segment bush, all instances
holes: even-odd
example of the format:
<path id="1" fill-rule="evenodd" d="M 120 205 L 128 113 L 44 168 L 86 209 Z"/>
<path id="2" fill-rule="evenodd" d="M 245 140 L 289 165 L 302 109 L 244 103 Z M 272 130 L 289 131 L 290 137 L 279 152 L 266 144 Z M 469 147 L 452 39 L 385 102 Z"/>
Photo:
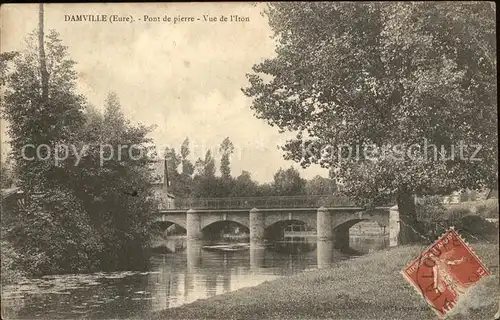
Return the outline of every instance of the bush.
<path id="1" fill-rule="evenodd" d="M 20 281 L 25 278 L 26 274 L 20 270 L 19 265 L 17 265 L 17 261 L 19 260 L 20 256 L 8 241 L 2 240 L 0 248 L 1 252 L 1 279 L 2 285 L 6 284 Z"/>
<path id="2" fill-rule="evenodd" d="M 489 199 L 487 200 L 481 201 L 476 208 L 476 214 L 484 218 L 499 218 L 499 206 L 498 199 Z"/>
<path id="3" fill-rule="evenodd" d="M 453 227 L 459 231 L 466 240 L 471 241 L 491 241 L 495 242 L 498 236 L 498 226 L 494 223 L 487 221 L 484 217 L 498 217 L 498 203 L 496 201 L 484 201 L 481 205 L 477 207 L 477 213 L 474 213 L 472 203 L 463 203 L 451 206 L 444 206 L 440 197 L 435 196 L 431 196 L 420 199 L 416 206 L 416 213 L 420 226 L 420 230 L 424 230 L 423 236 L 428 239 L 428 242 L 432 242 L 439 237 L 451 227 Z"/>
<path id="4" fill-rule="evenodd" d="M 427 222 L 441 220 L 446 217 L 446 209 L 442 202 L 441 197 L 437 196 L 430 196 L 424 197 L 419 199 L 419 200 L 416 204 L 416 213 L 418 221 Z"/>
<path id="5" fill-rule="evenodd" d="M 467 240 L 472 242 L 477 241 L 484 241 L 497 243 L 498 239 L 498 228 L 496 224 L 488 221 L 484 218 L 480 216 L 476 215 L 471 215 L 461 218 L 455 227 L 463 237 Z"/>

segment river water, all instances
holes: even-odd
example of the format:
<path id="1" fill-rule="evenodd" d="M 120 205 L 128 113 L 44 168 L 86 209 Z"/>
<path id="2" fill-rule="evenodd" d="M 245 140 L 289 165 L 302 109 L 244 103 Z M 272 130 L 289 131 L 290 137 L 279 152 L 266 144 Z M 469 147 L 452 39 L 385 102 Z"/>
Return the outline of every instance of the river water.
<path id="1" fill-rule="evenodd" d="M 126 272 L 49 276 L 13 285 L 2 287 L 2 319 L 74 319 L 78 318 L 99 319 L 138 317 L 152 312 L 174 307 L 245 287 L 254 286 L 273 279 L 315 269 L 322 265 L 328 265 L 342 259 L 352 258 L 352 256 L 340 253 L 332 255 L 321 253 L 332 251 L 316 242 L 276 244 L 265 249 L 260 248 L 228 253 L 208 251 L 201 248 L 203 243 L 189 243 L 173 239 L 171 244 L 179 252 L 156 254 L 151 258 L 151 269 L 147 272 Z M 350 239 L 350 247 L 364 253 L 387 247 L 387 237 Z"/>

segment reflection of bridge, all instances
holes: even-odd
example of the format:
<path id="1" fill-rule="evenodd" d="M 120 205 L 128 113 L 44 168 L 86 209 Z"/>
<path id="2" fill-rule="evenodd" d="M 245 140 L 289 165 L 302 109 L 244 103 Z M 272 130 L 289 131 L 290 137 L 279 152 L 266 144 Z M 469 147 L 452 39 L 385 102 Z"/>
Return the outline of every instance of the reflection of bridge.
<path id="1" fill-rule="evenodd" d="M 187 240 L 200 240 L 206 227 L 214 223 L 222 221 L 232 221 L 250 229 L 250 242 L 257 245 L 264 243 L 264 231 L 280 223 L 289 223 L 295 221 L 300 221 L 310 228 L 316 229 L 318 241 L 332 242 L 336 248 L 343 248 L 349 245 L 349 229 L 358 222 L 365 221 L 376 221 L 380 226 L 389 227 L 390 246 L 397 245 L 397 238 L 399 230 L 399 214 L 396 206 L 392 207 L 388 205 L 367 209 L 356 206 L 348 198 L 325 196 L 305 196 L 299 197 L 224 198 L 214 199 L 175 199 L 175 209 L 160 209 L 158 220 L 168 225 L 176 224 L 187 230 Z"/>

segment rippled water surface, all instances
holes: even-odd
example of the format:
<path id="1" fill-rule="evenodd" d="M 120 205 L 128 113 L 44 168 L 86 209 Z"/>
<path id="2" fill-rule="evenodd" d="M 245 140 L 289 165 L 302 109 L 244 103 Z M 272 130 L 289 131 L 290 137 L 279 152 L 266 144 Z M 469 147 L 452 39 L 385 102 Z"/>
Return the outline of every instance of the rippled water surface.
<path id="1" fill-rule="evenodd" d="M 321 259 L 318 255 L 315 244 L 282 244 L 263 250 L 250 250 L 228 253 L 207 251 L 201 248 L 202 242 L 193 246 L 181 246 L 180 252 L 154 255 L 151 260 L 151 269 L 147 272 L 137 272 L 97 273 L 85 275 L 71 275 L 49 276 L 13 285 L 2 287 L 2 319 L 64 319 L 87 318 L 95 319 L 126 318 L 186 304 L 201 298 L 205 298 L 244 287 L 253 286 L 266 281 L 316 268 Z M 355 241 L 351 238 L 351 247 L 366 252 L 386 247 L 385 239 L 367 239 Z M 343 255 L 333 256 L 331 263 L 346 257 Z"/>

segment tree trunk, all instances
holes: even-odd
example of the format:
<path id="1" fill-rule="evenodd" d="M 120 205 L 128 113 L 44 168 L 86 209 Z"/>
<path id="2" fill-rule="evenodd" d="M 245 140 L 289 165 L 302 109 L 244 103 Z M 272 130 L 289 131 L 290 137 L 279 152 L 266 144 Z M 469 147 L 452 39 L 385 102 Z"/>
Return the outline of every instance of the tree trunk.
<path id="1" fill-rule="evenodd" d="M 423 241 L 423 233 L 421 229 L 417 220 L 415 202 L 414 197 L 411 193 L 407 192 L 400 192 L 397 197 L 397 203 L 399 212 L 400 226 L 400 232 L 398 238 L 398 242 L 402 245 L 414 243 Z"/>
<path id="2" fill-rule="evenodd" d="M 45 105 L 48 99 L 48 77 L 49 77 L 46 65 L 46 59 L 44 47 L 44 10 L 43 3 L 40 3 L 39 8 L 39 54 L 41 73 L 42 104 Z"/>

